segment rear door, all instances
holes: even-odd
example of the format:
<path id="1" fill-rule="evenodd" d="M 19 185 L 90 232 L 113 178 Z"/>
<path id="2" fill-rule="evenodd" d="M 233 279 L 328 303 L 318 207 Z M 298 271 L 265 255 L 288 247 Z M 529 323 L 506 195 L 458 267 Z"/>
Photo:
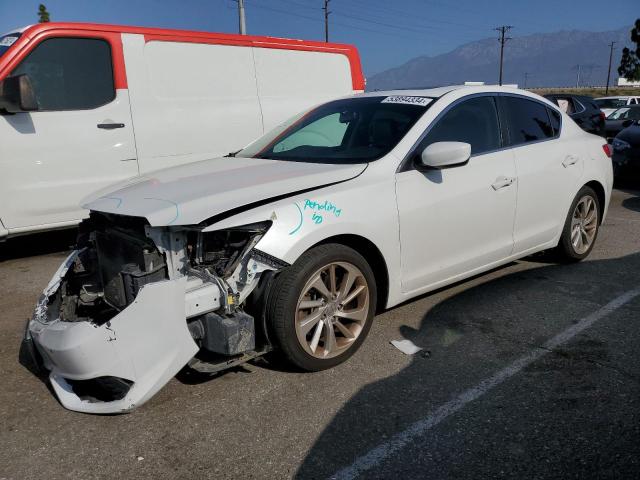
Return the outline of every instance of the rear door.
<path id="1" fill-rule="evenodd" d="M 28 74 L 34 88 L 39 105 L 39 111 L 0 116 L 0 170 L 0 218 L 9 231 L 17 232 L 36 229 L 40 226 L 55 227 L 79 221 L 86 213 L 78 206 L 81 199 L 92 192 L 113 183 L 138 174 L 136 155 L 127 89 L 115 89 L 112 46 L 108 40 L 91 33 L 92 37 L 49 37 L 38 43 L 10 75 Z"/>
<path id="2" fill-rule="evenodd" d="M 504 94 L 500 96 L 501 113 L 508 131 L 509 144 L 513 147 L 517 176 L 517 190 L 518 194 L 514 233 L 514 253 L 520 253 L 537 247 L 553 240 L 563 223 L 569 203 L 574 195 L 584 167 L 583 150 L 578 137 L 561 136 L 561 117 L 559 112 L 536 100 L 521 96 Z"/>

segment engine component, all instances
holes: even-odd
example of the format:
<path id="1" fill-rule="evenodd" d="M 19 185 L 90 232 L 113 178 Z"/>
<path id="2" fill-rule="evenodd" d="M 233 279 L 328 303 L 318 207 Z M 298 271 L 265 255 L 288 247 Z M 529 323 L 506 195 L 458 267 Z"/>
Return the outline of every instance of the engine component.
<path id="1" fill-rule="evenodd" d="M 255 349 L 255 335 L 254 320 L 252 316 L 242 311 L 238 311 L 231 315 L 222 316 L 212 312 L 208 313 L 189 325 L 189 329 L 194 337 L 200 342 L 201 348 L 211 352 L 226 355 L 237 355 Z"/>
<path id="2" fill-rule="evenodd" d="M 166 278 L 165 262 L 158 250 L 144 237 L 141 238 L 113 229 L 103 232 L 96 232 L 96 241 L 100 274 L 104 291 L 104 300 L 115 308 L 121 309 L 132 303 L 142 286 L 162 280 Z"/>

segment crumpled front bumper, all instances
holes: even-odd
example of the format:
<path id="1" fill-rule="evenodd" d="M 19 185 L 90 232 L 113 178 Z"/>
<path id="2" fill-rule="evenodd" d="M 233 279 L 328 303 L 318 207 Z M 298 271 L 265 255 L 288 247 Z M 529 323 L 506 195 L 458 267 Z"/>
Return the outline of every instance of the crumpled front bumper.
<path id="1" fill-rule="evenodd" d="M 185 277 L 145 285 L 131 304 L 106 323 L 99 325 L 86 321 L 71 322 L 61 321 L 48 303 L 49 299 L 59 287 L 61 277 L 67 272 L 62 266 L 47 288 L 26 331 L 27 340 L 31 339 L 41 357 L 45 368 L 50 371 L 49 378 L 56 394 L 64 407 L 81 412 L 110 414 L 130 411 L 148 400 L 177 373 L 199 350 L 188 329 L 185 312 L 185 297 L 188 283 Z M 132 384 L 122 399 L 107 401 L 98 401 L 94 398 L 77 395 L 72 387 L 74 381 L 91 380 L 104 377 L 116 377 Z"/>

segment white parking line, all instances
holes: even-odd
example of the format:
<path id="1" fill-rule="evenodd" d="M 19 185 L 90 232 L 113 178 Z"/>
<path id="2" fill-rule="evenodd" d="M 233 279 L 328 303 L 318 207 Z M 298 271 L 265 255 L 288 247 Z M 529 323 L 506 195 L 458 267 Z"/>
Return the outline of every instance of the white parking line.
<path id="1" fill-rule="evenodd" d="M 626 304 L 640 294 L 640 286 L 626 292 L 549 340 L 541 347 L 535 348 L 503 369 L 439 407 L 428 416 L 416 422 L 405 430 L 395 435 L 387 441 L 379 445 L 364 455 L 359 457 L 350 465 L 342 469 L 329 478 L 341 480 L 353 479 L 361 473 L 378 465 L 408 444 L 410 442 L 461 409 L 467 404 L 475 400 L 512 377 L 528 366 L 559 346 L 567 342 L 599 320 Z"/>

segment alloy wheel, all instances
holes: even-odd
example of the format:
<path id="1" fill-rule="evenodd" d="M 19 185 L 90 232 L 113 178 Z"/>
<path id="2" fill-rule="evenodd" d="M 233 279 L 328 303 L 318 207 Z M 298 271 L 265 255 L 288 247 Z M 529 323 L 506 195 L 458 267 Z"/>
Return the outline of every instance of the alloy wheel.
<path id="1" fill-rule="evenodd" d="M 597 230 L 598 216 L 596 201 L 590 195 L 584 195 L 577 203 L 572 216 L 571 227 L 571 243 L 575 252 L 580 255 L 588 251 L 591 247 L 595 238 Z"/>
<path id="2" fill-rule="evenodd" d="M 298 340 L 305 351 L 314 357 L 322 359 L 335 357 L 350 348 L 361 333 L 366 322 L 369 310 L 370 294 L 366 279 L 362 272 L 353 264 L 345 262 L 332 262 L 322 267 L 312 274 L 302 290 L 297 303 L 295 318 L 295 329 Z"/>

